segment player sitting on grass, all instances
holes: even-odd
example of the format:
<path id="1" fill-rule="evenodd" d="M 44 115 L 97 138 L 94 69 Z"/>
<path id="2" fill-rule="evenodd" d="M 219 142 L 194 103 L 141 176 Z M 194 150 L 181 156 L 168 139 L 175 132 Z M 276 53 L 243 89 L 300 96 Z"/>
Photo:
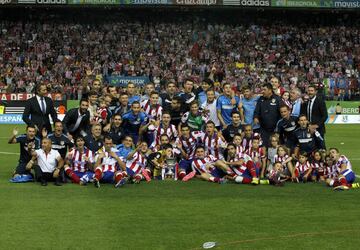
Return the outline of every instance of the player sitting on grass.
<path id="1" fill-rule="evenodd" d="M 192 171 L 191 166 L 192 161 L 195 153 L 195 150 L 202 134 L 202 132 L 198 131 L 190 132 L 190 127 L 186 124 L 182 124 L 181 127 L 181 133 L 180 135 L 175 142 L 178 150 L 181 152 L 181 159 L 179 163 L 180 170 L 179 171 L 179 179 L 181 180 L 184 176 Z"/>
<path id="2" fill-rule="evenodd" d="M 220 161 L 215 158 L 214 156 L 210 155 L 206 156 L 205 152 L 205 148 L 202 146 L 198 146 L 195 151 L 195 158 L 193 159 L 192 166 L 193 171 L 187 175 L 181 180 L 186 181 L 187 181 L 195 176 L 203 180 L 216 183 L 224 183 L 227 181 L 223 178 L 222 177 L 226 175 L 225 174 L 223 170 L 217 168 L 218 164 Z"/>
<path id="3" fill-rule="evenodd" d="M 294 176 L 295 174 L 295 180 L 294 178 L 292 179 L 296 182 L 303 181 L 301 182 L 306 182 L 309 180 L 311 180 L 312 166 L 311 165 L 308 161 L 308 157 L 306 152 L 300 152 L 299 157 L 298 155 L 298 160 L 295 165 Z"/>
<path id="4" fill-rule="evenodd" d="M 122 177 L 127 176 L 125 165 L 117 155 L 116 150 L 113 146 L 112 138 L 108 136 L 105 136 L 104 141 L 104 145 L 97 153 L 95 157 L 96 162 L 95 165 L 95 170 L 94 183 L 95 187 L 100 188 L 100 182 L 105 183 L 115 183 L 115 187 L 123 186 L 126 182 L 126 179 Z M 121 172 L 119 170 L 121 166 Z"/>
<path id="5" fill-rule="evenodd" d="M 274 162 L 280 162 L 283 166 L 284 169 L 287 169 L 288 172 L 294 181 L 296 177 L 294 173 L 294 168 L 292 162 L 292 157 L 290 157 L 288 153 L 289 151 L 287 147 L 280 145 L 282 146 L 278 146 L 277 150 L 277 154 L 274 157 Z"/>
<path id="6" fill-rule="evenodd" d="M 92 173 L 94 162 L 95 164 L 94 157 L 94 153 L 90 150 L 84 146 L 85 142 L 83 136 L 78 136 L 75 141 L 76 147 L 71 150 L 67 155 L 65 159 L 65 164 L 64 166 L 65 172 L 69 178 L 71 178 L 72 182 L 82 185 L 84 185 L 92 180 L 94 174 Z"/>
<path id="7" fill-rule="evenodd" d="M 166 145 L 162 145 L 162 149 L 156 152 L 150 154 L 147 158 L 147 168 L 151 168 L 150 169 L 153 173 L 154 180 L 155 179 L 162 179 L 161 173 L 163 168 L 166 168 L 166 159 L 172 158 L 173 156 L 173 147 L 169 144 L 164 144 Z"/>
<path id="8" fill-rule="evenodd" d="M 339 174 L 335 177 L 331 179 L 327 179 L 326 182 L 330 187 L 334 187 L 334 190 L 347 190 L 351 188 L 359 188 L 359 183 L 354 183 L 355 179 L 355 174 L 352 170 L 352 166 L 350 162 L 345 155 L 340 155 L 339 150 L 336 148 L 330 148 L 329 153 L 330 151 L 330 156 L 333 161 L 334 166 L 339 169 Z"/>
<path id="9" fill-rule="evenodd" d="M 132 152 L 128 154 L 126 162 L 126 168 L 127 176 L 129 176 L 133 182 L 133 183 L 138 184 L 142 179 L 146 179 L 148 181 L 152 180 L 151 179 L 151 173 L 150 171 L 146 171 L 145 168 L 147 161 L 147 157 L 146 155 L 148 151 L 148 146 L 146 142 L 140 142 L 136 149 L 132 151 Z M 126 176 L 122 176 L 122 178 L 126 178 Z"/>
<path id="10" fill-rule="evenodd" d="M 225 169 L 227 179 L 235 181 L 236 183 L 249 184 L 251 183 L 255 185 L 259 184 L 259 178 L 260 168 L 254 163 L 249 155 L 242 153 L 237 155 L 236 147 L 233 143 L 229 143 L 227 147 L 228 156 L 226 161 L 222 161 L 218 165 L 223 169 Z M 262 181 L 261 184 L 268 184 L 268 181 Z"/>

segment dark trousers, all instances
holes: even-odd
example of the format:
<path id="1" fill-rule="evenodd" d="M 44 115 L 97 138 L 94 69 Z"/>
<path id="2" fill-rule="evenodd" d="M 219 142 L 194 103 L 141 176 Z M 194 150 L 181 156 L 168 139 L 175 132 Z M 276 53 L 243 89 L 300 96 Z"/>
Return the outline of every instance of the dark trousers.
<path id="1" fill-rule="evenodd" d="M 38 182 L 45 182 L 50 181 L 59 182 L 60 184 L 61 179 L 61 175 L 59 174 L 60 175 L 56 178 L 53 177 L 53 173 L 43 172 L 39 166 L 35 166 L 34 168 L 35 174 L 35 180 Z"/>

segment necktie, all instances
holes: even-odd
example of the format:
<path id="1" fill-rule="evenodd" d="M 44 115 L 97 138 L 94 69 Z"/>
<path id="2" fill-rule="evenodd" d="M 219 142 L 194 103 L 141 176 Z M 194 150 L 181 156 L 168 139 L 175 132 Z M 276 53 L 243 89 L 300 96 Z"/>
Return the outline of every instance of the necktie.
<path id="1" fill-rule="evenodd" d="M 43 114 L 47 113 L 46 112 L 45 106 L 44 97 L 42 97 L 40 98 L 41 102 L 41 109 Z"/>
<path id="2" fill-rule="evenodd" d="M 307 111 L 308 115 L 308 119 L 311 123 L 312 116 L 311 118 L 312 114 L 311 116 L 312 111 L 312 107 L 310 106 L 312 106 L 313 98 L 309 100 L 308 105 L 308 113 Z"/>

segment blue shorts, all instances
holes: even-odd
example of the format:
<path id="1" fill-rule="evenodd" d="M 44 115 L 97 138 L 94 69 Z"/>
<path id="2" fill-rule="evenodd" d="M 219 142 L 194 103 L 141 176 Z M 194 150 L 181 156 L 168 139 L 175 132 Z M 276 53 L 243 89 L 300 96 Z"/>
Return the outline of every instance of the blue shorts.
<path id="1" fill-rule="evenodd" d="M 192 160 L 188 160 L 182 159 L 184 160 L 180 160 L 179 164 L 179 168 L 187 173 L 190 173 L 192 170 L 191 166 L 192 162 Z"/>
<path id="2" fill-rule="evenodd" d="M 211 174 L 213 177 L 222 178 L 227 174 L 225 172 L 217 168 L 213 169 L 211 172 Z"/>
<path id="3" fill-rule="evenodd" d="M 354 182 L 356 178 L 355 173 L 351 170 L 349 169 L 347 169 L 341 172 L 339 173 L 344 176 L 347 182 L 348 183 L 350 184 Z"/>
<path id="4" fill-rule="evenodd" d="M 114 172 L 108 171 L 104 172 L 103 171 L 103 176 L 101 180 L 99 180 L 103 183 L 114 183 Z"/>
<path id="5" fill-rule="evenodd" d="M 130 176 L 131 177 L 136 175 L 138 173 L 135 173 L 131 168 L 127 168 L 126 166 L 126 171 L 129 177 Z M 140 170 L 139 175 L 141 172 Z"/>
<path id="6" fill-rule="evenodd" d="M 74 171 L 75 174 L 80 178 L 81 178 L 86 175 L 91 179 L 92 178 L 94 173 L 89 171 L 84 172 Z"/>
<path id="7" fill-rule="evenodd" d="M 253 178 L 250 171 L 247 169 L 246 169 L 241 176 L 245 178 L 253 179 L 251 178 Z M 260 169 L 257 167 L 255 167 L 256 171 L 256 176 L 258 177 L 260 173 Z"/>

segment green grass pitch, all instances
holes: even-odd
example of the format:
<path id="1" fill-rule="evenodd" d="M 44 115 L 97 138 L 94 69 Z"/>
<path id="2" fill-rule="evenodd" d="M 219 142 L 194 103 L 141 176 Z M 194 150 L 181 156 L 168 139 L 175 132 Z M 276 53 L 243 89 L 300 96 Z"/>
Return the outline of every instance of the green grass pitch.
<path id="1" fill-rule="evenodd" d="M 231 184 L 220 185 L 198 181 L 191 181 L 187 183 L 169 181 L 145 183 L 138 185 L 129 185 L 116 189 L 109 185 L 102 185 L 99 190 L 90 185 L 85 187 L 69 184 L 59 187 L 51 185 L 44 187 L 34 183 L 20 184 L 12 184 L 8 182 L 12 169 L 16 166 L 18 155 L 7 153 L 15 153 L 19 151 L 19 145 L 8 145 L 7 141 L 11 134 L 13 126 L 1 124 L 0 137 L 0 249 L 201 249 L 204 242 L 211 241 L 217 242 L 216 249 L 360 249 L 360 190 L 352 190 L 341 192 L 335 192 L 321 184 L 316 183 L 300 184 L 287 183 L 284 187 L 239 185 Z M 360 176 L 360 125 L 332 125 L 327 127 L 327 145 L 337 147 L 351 159 L 355 171 Z"/>

